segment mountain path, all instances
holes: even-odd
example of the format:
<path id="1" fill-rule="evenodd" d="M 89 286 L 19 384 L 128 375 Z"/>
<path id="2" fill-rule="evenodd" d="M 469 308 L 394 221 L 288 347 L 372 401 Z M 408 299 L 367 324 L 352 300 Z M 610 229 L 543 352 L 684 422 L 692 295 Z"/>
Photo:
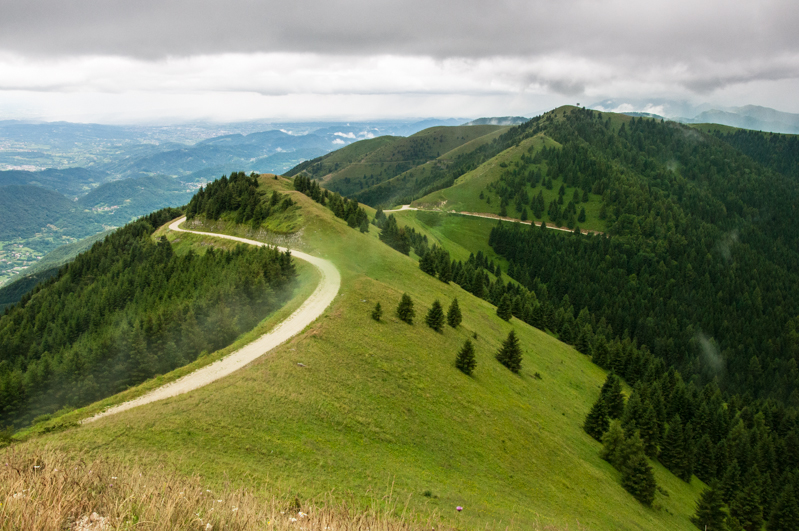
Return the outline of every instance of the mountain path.
<path id="1" fill-rule="evenodd" d="M 513 218 L 500 216 L 496 214 L 486 213 L 478 213 L 461 211 L 429 210 L 431 211 L 454 214 L 491 219 L 495 219 L 504 221 L 524 224 L 529 225 L 533 223 L 537 226 L 541 226 L 542 222 L 527 221 L 523 221 Z M 408 205 L 402 205 L 399 209 L 384 210 L 383 213 L 389 213 L 407 211 L 423 211 L 429 209 L 422 209 Z M 552 225 L 547 225 L 547 228 L 567 232 L 573 232 L 572 229 L 565 228 Z M 604 234 L 603 232 L 591 230 L 581 229 L 582 233 L 588 233 L 600 235 Z"/>
<path id="2" fill-rule="evenodd" d="M 287 318 L 267 333 L 227 356 L 178 379 L 127 402 L 113 406 L 91 417 L 84 419 L 81 423 L 88 423 L 139 406 L 179 395 L 202 387 L 231 374 L 265 354 L 299 333 L 319 317 L 333 301 L 340 289 L 341 279 L 339 271 L 330 261 L 297 251 L 292 251 L 292 256 L 310 263 L 318 269 L 322 277 L 320 283 L 311 295 Z M 185 230 L 178 227 L 187 218 L 183 217 L 169 224 L 170 230 L 226 239 L 257 246 L 266 246 L 266 243 L 222 234 Z M 287 248 L 277 247 L 282 252 L 286 252 Z"/>

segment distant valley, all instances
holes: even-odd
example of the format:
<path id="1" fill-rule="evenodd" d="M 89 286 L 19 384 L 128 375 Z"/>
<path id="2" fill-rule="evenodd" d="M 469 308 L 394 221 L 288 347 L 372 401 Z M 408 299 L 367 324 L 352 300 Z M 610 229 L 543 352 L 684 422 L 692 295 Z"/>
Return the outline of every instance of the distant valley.
<path id="1" fill-rule="evenodd" d="M 272 123 L 196 124 L 157 127 L 100 125 L 94 124 L 0 122 L 0 226 L 0 286 L 18 276 L 55 248 L 124 224 L 140 216 L 161 208 L 186 204 L 195 191 L 206 182 L 235 171 L 282 173 L 299 164 L 356 141 L 382 135 L 409 135 L 432 125 L 455 125 L 467 120 L 447 119 L 397 122 L 341 123 Z"/>

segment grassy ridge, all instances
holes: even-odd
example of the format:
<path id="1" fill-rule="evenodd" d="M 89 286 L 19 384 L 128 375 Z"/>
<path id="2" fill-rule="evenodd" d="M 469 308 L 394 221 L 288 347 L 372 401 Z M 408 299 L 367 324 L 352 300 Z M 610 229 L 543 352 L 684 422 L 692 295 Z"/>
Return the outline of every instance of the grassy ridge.
<path id="1" fill-rule="evenodd" d="M 299 166 L 286 175 L 291 176 L 301 172 L 324 181 L 326 187 L 344 195 L 351 195 L 366 191 L 398 176 L 406 181 L 411 174 L 407 173 L 438 158 L 442 167 L 455 155 L 447 155 L 455 149 L 464 150 L 468 144 L 472 150 L 483 143 L 475 141 L 488 136 L 494 138 L 497 132 L 504 132 L 508 127 L 490 126 L 478 126 L 435 127 L 424 130 L 409 137 L 384 137 L 356 142 L 347 147 Z"/>
<path id="2" fill-rule="evenodd" d="M 308 498 L 334 489 L 342 497 L 352 494 L 369 504 L 369 493 L 385 492 L 387 484 L 416 511 L 440 510 L 446 519 L 460 527 L 527 528 L 540 524 L 598 529 L 687 529 L 700 483 L 685 484 L 654 463 L 658 480 L 668 496 L 658 493 L 654 510 L 643 507 L 621 488 L 617 471 L 598 457 L 599 446 L 580 427 L 606 375 L 584 356 L 544 333 L 513 319 L 510 324 L 496 317 L 494 307 L 453 285 L 446 285 L 421 272 L 413 259 L 399 254 L 377 240 L 376 228 L 362 235 L 300 193 L 292 193 L 303 211 L 304 229 L 296 248 L 333 260 L 342 273 L 342 292 L 323 317 L 294 339 L 239 372 L 192 393 L 142 407 L 40 440 L 69 451 L 80 449 L 154 463 L 169 463 L 185 474 L 199 474 L 211 484 L 233 483 L 270 486 Z M 435 298 L 446 304 L 457 296 L 465 319 L 461 328 L 437 333 L 420 323 Z M 522 373 L 517 377 L 493 360 L 493 355 L 511 328 L 520 336 L 525 354 Z M 454 357 L 464 340 L 476 333 L 477 369 L 473 379 L 454 369 Z M 412 328 L 393 317 L 393 310 L 403 291 L 409 293 L 417 305 L 417 323 Z M 384 307 L 385 322 L 376 324 L 368 314 L 378 300 Z M 447 221 L 428 230 L 451 236 L 459 231 Z M 267 179 L 263 185 L 288 189 L 289 182 Z M 453 512 L 456 504 L 466 508 L 460 516 Z"/>

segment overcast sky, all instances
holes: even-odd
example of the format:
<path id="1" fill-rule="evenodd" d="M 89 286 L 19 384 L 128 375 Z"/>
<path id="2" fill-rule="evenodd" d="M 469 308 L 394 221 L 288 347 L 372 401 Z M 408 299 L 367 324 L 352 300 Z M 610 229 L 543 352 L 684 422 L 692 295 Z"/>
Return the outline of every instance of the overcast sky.
<path id="1" fill-rule="evenodd" d="M 634 0 L 535 0 L 521 1 L 425 0 L 266 1 L 150 0 L 0 0 L 0 119 L 17 118 L 105 122 L 164 122 L 202 119 L 224 121 L 255 119 L 294 120 L 533 115 L 563 103 L 590 104 L 610 97 L 618 102 L 669 99 L 716 106 L 761 105 L 799 113 L 799 2 L 795 0 Z"/>

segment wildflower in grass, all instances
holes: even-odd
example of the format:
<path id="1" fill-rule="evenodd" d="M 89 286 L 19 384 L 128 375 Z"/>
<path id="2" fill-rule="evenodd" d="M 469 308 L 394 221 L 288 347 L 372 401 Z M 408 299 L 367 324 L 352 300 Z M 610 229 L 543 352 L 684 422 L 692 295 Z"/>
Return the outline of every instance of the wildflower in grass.
<path id="1" fill-rule="evenodd" d="M 207 523 L 205 528 L 206 530 L 207 531 L 211 531 L 213 527 L 211 523 Z"/>
<path id="2" fill-rule="evenodd" d="M 456 509 L 456 511 L 461 512 L 463 509 L 463 507 L 461 506 L 457 506 Z"/>
<path id="3" fill-rule="evenodd" d="M 298 516 L 301 518 L 307 517 L 308 516 L 307 513 L 300 511 L 299 513 L 298 511 Z"/>
<path id="4" fill-rule="evenodd" d="M 296 522 L 297 520 L 297 518 L 293 518 L 293 517 L 289 519 L 292 522 Z"/>

